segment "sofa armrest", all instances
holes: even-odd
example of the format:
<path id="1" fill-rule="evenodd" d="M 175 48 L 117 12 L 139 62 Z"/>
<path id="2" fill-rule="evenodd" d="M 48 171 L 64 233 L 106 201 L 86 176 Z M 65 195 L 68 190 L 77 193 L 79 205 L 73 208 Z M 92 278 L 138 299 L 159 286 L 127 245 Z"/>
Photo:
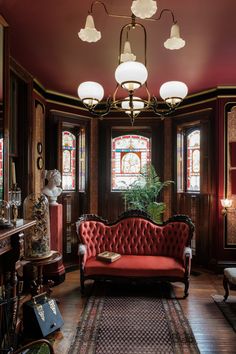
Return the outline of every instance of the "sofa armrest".
<path id="1" fill-rule="evenodd" d="M 188 277 L 190 276 L 191 267 L 192 251 L 191 247 L 185 247 L 184 250 L 183 254 L 185 270 L 185 276 Z"/>
<path id="2" fill-rule="evenodd" d="M 87 252 L 86 247 L 87 246 L 83 244 L 79 244 L 78 249 L 78 255 L 85 255 Z"/>
<path id="3" fill-rule="evenodd" d="M 84 268 L 85 262 L 86 264 L 87 254 L 87 249 L 86 245 L 83 244 L 79 244 L 78 249 L 78 253 L 80 260 L 80 267 L 83 268 Z"/>
<path id="4" fill-rule="evenodd" d="M 184 250 L 184 255 L 183 253 L 184 258 L 189 257 L 191 260 L 192 258 L 192 248 L 190 247 L 185 247 Z"/>

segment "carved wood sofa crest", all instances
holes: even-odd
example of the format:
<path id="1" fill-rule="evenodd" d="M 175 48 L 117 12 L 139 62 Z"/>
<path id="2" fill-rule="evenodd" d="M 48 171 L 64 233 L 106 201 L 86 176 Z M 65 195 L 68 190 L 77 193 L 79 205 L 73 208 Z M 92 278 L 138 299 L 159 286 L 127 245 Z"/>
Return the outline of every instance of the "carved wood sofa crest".
<path id="1" fill-rule="evenodd" d="M 89 214 L 82 215 L 76 224 L 79 241 L 80 273 L 81 283 L 81 291 L 84 292 L 84 283 L 86 279 L 110 279 L 123 277 L 134 279 L 141 278 L 183 282 L 185 286 L 184 292 L 185 298 L 188 294 L 190 270 L 191 266 L 191 240 L 194 230 L 194 226 L 189 217 L 182 215 L 176 215 L 172 217 L 162 225 L 158 225 L 150 219 L 146 213 L 138 211 L 130 211 L 122 214 L 117 221 L 110 223 L 103 219 L 95 215 Z M 107 263 L 96 259 L 97 254 L 105 251 L 115 252 L 121 254 L 121 258 L 112 263 Z"/>

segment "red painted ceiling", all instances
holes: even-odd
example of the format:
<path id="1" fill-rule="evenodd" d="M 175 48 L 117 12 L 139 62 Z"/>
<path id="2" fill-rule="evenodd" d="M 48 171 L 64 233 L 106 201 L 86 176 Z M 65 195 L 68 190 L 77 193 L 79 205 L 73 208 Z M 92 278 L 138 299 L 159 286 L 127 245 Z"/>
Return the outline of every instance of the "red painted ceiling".
<path id="1" fill-rule="evenodd" d="M 102 38 L 99 42 L 91 44 L 83 42 L 79 39 L 77 33 L 84 26 L 86 17 L 91 1 L 71 0 L 42 0 L 38 1 L 26 0 L 0 0 L 0 11 L 8 23 L 10 30 L 10 45 L 11 55 L 37 79 L 47 89 L 76 97 L 78 84 L 86 80 L 92 80 L 100 82 L 104 86 L 106 96 L 111 94 L 115 88 L 114 72 L 118 63 L 119 35 L 121 27 L 126 24 L 127 20 L 108 17 L 102 7 L 98 5 L 94 7 L 94 17 L 96 28 L 102 32 Z M 165 13 L 159 22 L 150 22 L 139 20 L 147 29 L 147 66 L 149 73 L 148 83 L 151 94 L 158 95 L 160 84 L 169 80 L 182 80 L 188 85 L 190 94 L 221 85 L 236 85 L 236 0 L 217 0 L 213 1 L 199 0 L 157 0 L 158 10 L 157 16 L 161 9 L 166 8 L 172 9 L 180 26 L 181 34 L 186 41 L 186 45 L 183 49 L 176 51 L 170 51 L 163 48 L 163 43 L 169 36 L 171 24 L 171 17 Z M 104 0 L 109 12 L 119 14 L 130 14 L 131 1 L 123 0 Z M 142 37 L 139 37 L 133 50 L 137 56 L 137 60 L 142 61 Z"/>

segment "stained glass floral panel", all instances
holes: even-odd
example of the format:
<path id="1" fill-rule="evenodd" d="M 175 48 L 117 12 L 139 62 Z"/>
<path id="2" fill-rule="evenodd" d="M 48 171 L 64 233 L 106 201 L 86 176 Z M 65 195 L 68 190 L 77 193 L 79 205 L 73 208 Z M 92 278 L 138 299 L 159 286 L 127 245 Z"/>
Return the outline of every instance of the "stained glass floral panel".
<path id="1" fill-rule="evenodd" d="M 188 134 L 187 137 L 187 191 L 200 191 L 200 131 L 201 130 L 197 129 Z"/>
<path id="2" fill-rule="evenodd" d="M 134 135 L 124 135 L 116 137 L 112 139 L 112 159 L 111 163 L 112 179 L 112 191 L 116 191 L 123 190 L 127 189 L 131 184 L 137 180 L 140 175 L 142 168 L 147 164 L 151 163 L 151 143 L 150 138 L 140 135 Z"/>
<path id="3" fill-rule="evenodd" d="M 85 191 L 85 167 L 86 169 L 85 158 L 86 154 L 85 149 L 85 130 L 83 129 L 81 129 L 79 136 L 79 191 L 81 191 L 81 192 Z"/>
<path id="4" fill-rule="evenodd" d="M 63 131 L 62 134 L 62 186 L 63 190 L 75 190 L 76 188 L 76 136 L 70 132 L 68 131 Z"/>

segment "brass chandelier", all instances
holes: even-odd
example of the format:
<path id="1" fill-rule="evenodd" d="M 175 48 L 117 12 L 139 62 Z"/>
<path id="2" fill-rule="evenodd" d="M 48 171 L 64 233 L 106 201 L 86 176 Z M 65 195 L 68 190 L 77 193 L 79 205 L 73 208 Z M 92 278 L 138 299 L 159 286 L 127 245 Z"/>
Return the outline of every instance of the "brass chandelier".
<path id="1" fill-rule="evenodd" d="M 188 89 L 185 83 L 178 81 L 169 81 L 164 83 L 160 88 L 160 95 L 166 104 L 166 108 L 160 110 L 158 101 L 156 97 L 150 94 L 147 83 L 148 72 L 146 68 L 147 62 L 147 33 L 144 25 L 136 21 L 137 17 L 149 21 L 159 21 L 162 17 L 164 13 L 170 13 L 173 24 L 172 23 L 170 38 L 165 41 L 164 45 L 166 49 L 177 50 L 185 46 L 185 42 L 180 36 L 180 32 L 179 27 L 173 13 L 170 9 L 163 9 L 160 13 L 159 17 L 155 18 L 152 17 L 157 10 L 156 1 L 150 0 L 134 0 L 131 7 L 132 12 L 131 16 L 113 14 L 108 12 L 106 5 L 101 1 L 93 1 L 87 16 L 85 28 L 81 29 L 78 35 L 81 40 L 88 42 L 97 42 L 101 37 L 101 32 L 95 28 L 93 16 L 93 10 L 95 5 L 102 5 L 107 15 L 112 17 L 129 19 L 131 21 L 122 27 L 120 32 L 118 65 L 115 71 L 116 87 L 112 97 L 109 97 L 103 105 L 99 104 L 102 100 L 104 95 L 104 90 L 101 84 L 91 81 L 87 81 L 80 84 L 78 88 L 78 95 L 80 99 L 91 114 L 99 116 L 105 116 L 110 112 L 115 110 L 126 113 L 130 116 L 132 126 L 135 119 L 141 112 L 152 111 L 156 115 L 162 118 L 171 114 L 187 95 Z M 144 63 L 136 61 L 136 56 L 132 53 L 129 35 L 131 29 L 140 29 L 143 33 L 144 43 L 143 41 L 144 59 Z M 146 95 L 145 99 L 137 96 L 136 91 L 139 87 L 144 87 Z M 126 90 L 127 94 L 127 98 L 117 99 L 118 91 L 122 89 Z"/>

